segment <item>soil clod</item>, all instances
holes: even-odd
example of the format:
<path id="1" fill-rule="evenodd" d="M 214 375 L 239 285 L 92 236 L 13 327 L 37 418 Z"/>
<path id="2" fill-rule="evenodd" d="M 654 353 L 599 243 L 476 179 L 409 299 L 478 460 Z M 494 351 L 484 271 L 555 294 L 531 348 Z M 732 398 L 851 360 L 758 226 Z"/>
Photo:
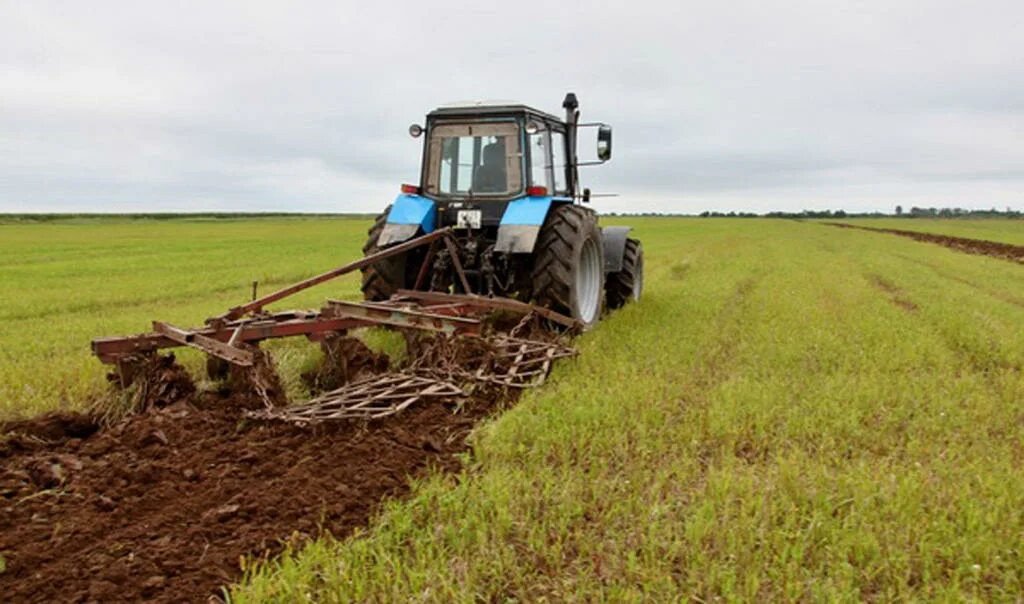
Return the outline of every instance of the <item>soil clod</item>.
<path id="1" fill-rule="evenodd" d="M 357 338 L 349 336 L 339 336 L 323 339 L 321 346 L 325 356 L 314 370 L 305 373 L 302 377 L 311 392 L 318 393 L 333 390 L 352 382 L 387 371 L 390 364 L 390 358 L 384 353 L 375 353 Z"/>
<path id="2" fill-rule="evenodd" d="M 476 338 L 437 337 L 417 339 L 409 352 L 410 363 L 391 373 L 387 357 L 373 352 L 353 338 L 339 338 L 327 345 L 326 361 L 313 378 L 320 388 L 340 383 L 334 393 L 403 377 L 408 396 L 395 384 L 381 386 L 377 402 L 390 418 L 337 420 L 304 427 L 293 421 L 241 421 L 243 417 L 271 417 L 286 411 L 284 391 L 269 357 L 257 350 L 255 366 L 231 372 L 232 391 L 197 393 L 192 381 L 172 356 L 143 355 L 124 365 L 116 378 L 130 377 L 119 414 L 100 408 L 104 415 L 56 414 L 3 425 L 0 441 L 0 551 L 7 568 L 0 576 L 0 591 L 8 601 L 204 601 L 241 576 L 240 558 L 265 558 L 324 533 L 341 538 L 365 524 L 382 499 L 406 493 L 410 478 L 432 467 L 454 471 L 473 423 L 517 396 L 507 374 L 517 367 L 526 374 L 571 349 L 542 343 L 498 345 Z M 469 394 L 446 379 L 476 385 Z M 551 349 L 533 361 L 537 351 Z"/>
<path id="3" fill-rule="evenodd" d="M 53 414 L 1 426 L 0 445 L 0 551 L 7 568 L 0 576 L 0 591 L 8 601 L 204 601 L 241 576 L 240 560 L 246 557 L 266 558 L 324 533 L 341 538 L 365 524 L 384 497 L 400 496 L 409 489 L 409 479 L 431 467 L 454 471 L 472 425 L 526 387 L 539 384 L 554 359 L 572 354 L 572 349 L 555 342 L 499 336 L 489 338 L 432 336 L 411 339 L 406 366 L 389 371 L 389 357 L 369 350 L 360 340 L 342 336 L 326 341 L 324 362 L 310 377 L 313 387 L 327 392 L 307 403 L 290 406 L 271 358 L 253 345 L 254 365 L 230 370 L 224 391 L 199 393 L 174 356 L 140 355 L 123 359 L 112 379 L 125 388 L 121 397 L 111 397 L 92 414 Z M 245 417 L 285 421 L 243 421 Z"/>
<path id="4" fill-rule="evenodd" d="M 227 397 L 208 392 L 191 398 L 192 413 L 170 418 L 169 406 L 131 415 L 109 429 L 95 430 L 95 423 L 79 416 L 52 416 L 6 425 L 6 443 L 0 450 L 0 552 L 7 564 L 0 576 L 0 590 L 6 601 L 203 601 L 240 576 L 239 557 L 275 555 L 290 534 L 314 537 L 324 532 L 341 538 L 365 524 L 382 499 L 408 490 L 408 479 L 434 466 L 450 470 L 458 469 L 457 454 L 465 451 L 466 424 L 486 415 L 492 407 L 479 400 L 457 416 L 441 405 L 419 405 L 381 422 L 335 422 L 307 429 L 282 422 L 238 422 L 244 411 L 266 408 L 252 393 Z M 411 446 L 395 447 L 394 442 L 408 442 Z"/>

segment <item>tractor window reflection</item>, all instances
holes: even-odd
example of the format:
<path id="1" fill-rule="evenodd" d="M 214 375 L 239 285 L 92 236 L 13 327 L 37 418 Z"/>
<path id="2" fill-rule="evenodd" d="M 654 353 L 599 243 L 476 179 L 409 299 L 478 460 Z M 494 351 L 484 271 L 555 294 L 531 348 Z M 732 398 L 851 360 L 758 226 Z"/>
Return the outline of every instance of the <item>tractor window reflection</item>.
<path id="1" fill-rule="evenodd" d="M 550 174 L 550 154 L 548 146 L 548 133 L 545 129 L 530 135 L 529 141 L 531 162 L 530 171 L 530 185 L 544 187 L 551 191 Z"/>
<path id="2" fill-rule="evenodd" d="M 461 137 L 446 137 L 441 140 L 441 161 L 439 179 L 439 193 L 453 195 L 508 193 L 510 188 L 507 170 L 506 136 L 463 136 Z"/>
<path id="3" fill-rule="evenodd" d="M 552 131 L 551 135 L 552 147 L 554 186 L 554 191 L 559 194 L 564 194 L 568 193 L 568 188 L 566 182 L 566 168 L 567 158 L 565 140 L 565 134 L 561 132 Z"/>

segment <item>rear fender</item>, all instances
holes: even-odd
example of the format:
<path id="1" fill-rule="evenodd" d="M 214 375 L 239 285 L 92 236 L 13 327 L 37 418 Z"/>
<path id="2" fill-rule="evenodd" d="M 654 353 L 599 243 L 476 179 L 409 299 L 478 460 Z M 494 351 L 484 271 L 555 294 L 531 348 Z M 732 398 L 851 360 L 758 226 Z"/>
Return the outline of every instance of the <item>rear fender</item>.
<path id="1" fill-rule="evenodd" d="M 387 221 L 377 241 L 377 245 L 382 247 L 388 245 L 402 242 L 412 238 L 421 230 L 425 233 L 429 233 L 435 230 L 436 220 L 435 204 L 432 200 L 418 195 L 408 194 L 400 194 L 395 200 L 388 215 Z"/>
<path id="2" fill-rule="evenodd" d="M 611 273 L 618 272 L 622 270 L 625 248 L 628 235 L 632 227 L 618 226 L 602 227 L 602 234 L 605 264 L 605 273 Z"/>
<path id="3" fill-rule="evenodd" d="M 531 196 L 516 199 L 508 203 L 499 225 L 495 247 L 495 251 L 507 253 L 532 253 L 541 228 L 552 206 L 561 203 L 571 203 L 571 199 L 548 196 Z"/>

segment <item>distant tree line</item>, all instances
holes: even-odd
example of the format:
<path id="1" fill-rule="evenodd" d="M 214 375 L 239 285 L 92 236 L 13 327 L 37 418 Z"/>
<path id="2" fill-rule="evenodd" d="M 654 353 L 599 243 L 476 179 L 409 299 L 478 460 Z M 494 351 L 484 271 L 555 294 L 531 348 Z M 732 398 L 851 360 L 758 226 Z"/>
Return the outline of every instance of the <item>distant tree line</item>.
<path id="1" fill-rule="evenodd" d="M 796 219 L 828 219 L 893 217 L 908 218 L 1006 218 L 1017 219 L 1024 218 L 1024 212 L 1007 208 L 1001 211 L 994 208 L 987 210 L 972 210 L 961 208 L 926 208 L 912 207 L 906 213 L 902 206 L 896 205 L 894 213 L 876 212 L 847 212 L 843 210 L 805 210 L 798 212 L 773 211 L 762 214 L 750 212 L 734 212 L 706 211 L 699 213 L 699 217 L 732 218 L 755 218 L 762 217 Z M 639 213 L 612 213 L 608 216 L 692 216 L 691 214 L 647 212 Z"/>
<path id="2" fill-rule="evenodd" d="M 74 220 L 116 219 L 135 220 L 230 220 L 262 218 L 374 218 L 375 214 L 315 213 L 276 212 L 207 212 L 189 213 L 169 212 L 167 213 L 26 213 L 18 214 L 14 213 L 4 214 L 0 213 L 0 222 L 50 222 Z"/>
<path id="3" fill-rule="evenodd" d="M 1024 212 L 1012 210 L 1009 206 L 1003 211 L 992 208 L 988 210 L 970 210 L 957 207 L 955 208 L 937 208 L 931 207 L 927 208 L 911 207 L 907 213 L 903 212 L 902 206 L 896 206 L 895 215 L 901 217 L 913 218 L 914 217 L 929 217 L 952 218 L 964 217 L 985 218 L 1020 218 L 1024 216 Z"/>
<path id="4" fill-rule="evenodd" d="M 1008 207 L 1003 212 L 994 208 L 987 210 L 975 210 L 960 208 L 926 208 L 912 207 L 906 213 L 901 205 L 897 205 L 893 213 L 889 214 L 881 212 L 847 212 L 843 210 L 804 211 L 798 212 L 769 212 L 764 216 L 780 218 L 852 218 L 890 217 L 908 218 L 1024 218 L 1024 212 L 1014 210 Z M 722 214 L 705 212 L 700 216 L 713 216 Z"/>

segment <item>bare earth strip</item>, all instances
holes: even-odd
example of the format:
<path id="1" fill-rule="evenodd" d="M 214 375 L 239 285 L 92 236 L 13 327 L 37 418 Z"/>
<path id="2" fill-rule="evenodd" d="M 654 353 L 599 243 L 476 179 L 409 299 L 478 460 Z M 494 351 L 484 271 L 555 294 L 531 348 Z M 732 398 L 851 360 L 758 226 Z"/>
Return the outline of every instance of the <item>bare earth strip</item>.
<path id="1" fill-rule="evenodd" d="M 911 238 L 920 241 L 942 245 L 962 252 L 1001 258 L 1017 262 L 1024 263 L 1024 246 L 1020 246 L 1004 243 L 919 232 L 903 230 L 862 226 L 843 223 L 826 222 L 827 225 L 843 228 L 849 228 L 893 234 Z"/>

